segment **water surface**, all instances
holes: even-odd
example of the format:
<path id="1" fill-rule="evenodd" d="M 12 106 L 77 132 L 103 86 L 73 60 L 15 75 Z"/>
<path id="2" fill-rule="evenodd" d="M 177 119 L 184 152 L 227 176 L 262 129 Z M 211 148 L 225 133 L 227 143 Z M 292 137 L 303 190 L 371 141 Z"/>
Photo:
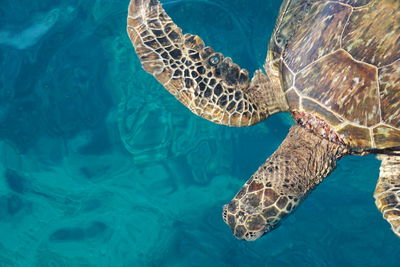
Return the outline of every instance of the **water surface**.
<path id="1" fill-rule="evenodd" d="M 3 0 L 0 8 L 0 266 L 399 266 L 400 243 L 375 207 L 372 196 L 378 175 L 379 162 L 372 157 L 348 157 L 340 162 L 337 169 L 280 228 L 256 242 L 248 243 L 234 239 L 221 217 L 221 206 L 230 200 L 248 178 L 276 148 L 285 136 L 292 122 L 288 114 L 277 115 L 251 128 L 230 128 L 213 124 L 193 115 L 157 84 L 153 78 L 142 70 L 125 31 L 127 1 L 86 0 L 28 1 Z M 243 0 L 164 0 L 165 8 L 184 31 L 198 34 L 210 45 L 252 72 L 263 64 L 267 45 L 281 1 Z"/>

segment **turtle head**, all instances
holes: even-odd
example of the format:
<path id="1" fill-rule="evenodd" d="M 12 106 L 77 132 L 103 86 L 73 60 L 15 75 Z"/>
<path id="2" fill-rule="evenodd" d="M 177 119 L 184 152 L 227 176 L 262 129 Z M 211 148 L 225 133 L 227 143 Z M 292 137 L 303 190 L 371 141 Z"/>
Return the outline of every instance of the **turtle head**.
<path id="1" fill-rule="evenodd" d="M 236 238 L 248 241 L 253 241 L 276 228 L 280 223 L 281 220 L 288 215 L 297 204 L 298 200 L 290 196 L 278 193 L 277 189 L 274 189 L 271 182 L 261 181 L 252 177 L 241 189 L 231 201 L 229 204 L 224 205 L 223 210 L 223 218 L 225 222 L 231 229 Z"/>
<path id="2" fill-rule="evenodd" d="M 254 240 L 277 227 L 287 215 L 291 213 L 299 204 L 334 168 L 338 159 L 348 153 L 346 146 L 332 142 L 300 126 L 294 126 L 290 130 L 288 135 L 279 147 L 258 169 L 235 196 L 230 203 L 224 206 L 223 218 L 237 238 L 249 241 Z"/>
<path id="3" fill-rule="evenodd" d="M 251 214 L 246 212 L 245 209 L 240 210 L 236 213 L 232 213 L 233 206 L 237 205 L 233 200 L 228 204 L 224 205 L 223 210 L 223 218 L 226 224 L 230 227 L 232 232 L 236 238 L 241 239 L 248 241 L 253 241 L 263 236 L 266 232 L 270 231 L 269 226 L 266 221 L 264 217 L 259 214 Z"/>

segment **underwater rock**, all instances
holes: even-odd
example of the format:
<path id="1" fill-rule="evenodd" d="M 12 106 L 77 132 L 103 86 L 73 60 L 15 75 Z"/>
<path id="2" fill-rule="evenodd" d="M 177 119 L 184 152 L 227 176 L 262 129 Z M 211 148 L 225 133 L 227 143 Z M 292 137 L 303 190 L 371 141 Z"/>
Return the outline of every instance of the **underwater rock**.
<path id="1" fill-rule="evenodd" d="M 41 126 L 37 122 L 41 120 L 41 113 L 40 107 L 42 100 L 33 95 L 24 97 L 20 95 L 19 100 L 10 101 L 6 114 L 4 114 L 3 119 L 0 123 L 0 137 L 10 141 L 22 152 L 26 152 L 42 133 Z"/>
<path id="2" fill-rule="evenodd" d="M 0 221 L 7 221 L 20 213 L 25 210 L 29 207 L 28 203 L 22 199 L 22 198 L 15 194 L 7 194 L 9 195 L 4 195 L 0 196 Z"/>
<path id="3" fill-rule="evenodd" d="M 11 195 L 11 196 L 7 198 L 7 211 L 9 215 L 14 215 L 23 209 L 24 205 L 24 204 L 21 198 L 15 195 Z"/>
<path id="4" fill-rule="evenodd" d="M 52 241 L 80 241 L 84 239 L 85 239 L 85 232 L 84 228 L 74 227 L 70 227 L 68 228 L 64 228 L 57 230 L 51 234 L 50 238 L 48 238 Z"/>
<path id="5" fill-rule="evenodd" d="M 88 226 L 85 230 L 85 237 L 88 238 L 94 238 L 98 237 L 104 233 L 107 229 L 108 228 L 106 224 L 102 222 L 97 221 L 93 221 L 90 226 Z"/>
<path id="6" fill-rule="evenodd" d="M 4 176 L 7 184 L 9 188 L 13 191 L 17 193 L 23 194 L 24 193 L 28 190 L 28 182 L 26 178 L 21 174 L 14 170 L 7 168 L 4 172 Z"/>
<path id="7" fill-rule="evenodd" d="M 85 227 L 67 227 L 59 229 L 55 231 L 50 235 L 49 239 L 50 241 L 63 242 L 74 241 L 74 242 L 100 237 L 108 228 L 106 224 L 102 222 L 97 221 L 93 221 L 89 226 Z"/>
<path id="8" fill-rule="evenodd" d="M 46 116 L 46 126 L 47 130 L 54 135 L 69 138 L 74 138 L 83 132 L 89 131 L 89 135 L 93 134 L 97 131 L 102 131 L 108 113 L 113 103 L 110 95 L 110 91 L 106 87 L 107 81 L 104 73 L 108 73 L 107 66 L 103 61 L 106 56 L 99 42 L 99 40 L 90 35 L 82 35 L 65 45 L 61 46 L 56 55 L 52 58 L 43 74 L 43 87 L 39 88 L 38 94 L 42 96 L 44 104 L 42 108 Z M 71 58 L 75 59 L 71 62 Z"/>

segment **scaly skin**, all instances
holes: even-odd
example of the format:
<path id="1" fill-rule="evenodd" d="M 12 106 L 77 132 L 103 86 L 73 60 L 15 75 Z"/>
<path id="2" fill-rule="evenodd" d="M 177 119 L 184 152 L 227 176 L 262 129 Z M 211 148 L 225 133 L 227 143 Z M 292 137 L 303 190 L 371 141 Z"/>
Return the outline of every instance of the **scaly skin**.
<path id="1" fill-rule="evenodd" d="M 393 231 L 396 235 L 400 237 L 400 155 L 396 155 L 391 156 L 387 155 L 379 155 L 378 158 L 382 160 L 380 171 L 380 175 L 375 192 L 374 193 L 375 202 L 378 208 L 382 213 L 384 218 L 390 223 Z"/>
<path id="2" fill-rule="evenodd" d="M 280 85 L 278 73 L 271 71 L 268 76 L 263 74 L 260 70 L 256 72 L 251 82 L 250 82 L 247 70 L 242 69 L 220 53 L 215 52 L 211 47 L 205 47 L 204 43 L 199 36 L 188 34 L 183 34 L 181 29 L 171 20 L 162 7 L 159 1 L 153 0 L 131 0 L 129 8 L 127 31 L 137 54 L 145 70 L 152 75 L 172 94 L 195 114 L 216 123 L 232 126 L 248 126 L 261 121 L 276 112 L 288 110 L 287 102 Z"/>

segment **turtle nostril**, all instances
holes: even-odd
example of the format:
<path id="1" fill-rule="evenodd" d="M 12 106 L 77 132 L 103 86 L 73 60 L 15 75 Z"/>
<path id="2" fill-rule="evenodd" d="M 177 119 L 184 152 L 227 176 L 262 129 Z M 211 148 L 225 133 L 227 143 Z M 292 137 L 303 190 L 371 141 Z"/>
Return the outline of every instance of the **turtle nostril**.
<path id="1" fill-rule="evenodd" d="M 244 237 L 245 240 L 248 241 L 254 241 L 264 235 L 264 232 L 247 232 Z"/>

